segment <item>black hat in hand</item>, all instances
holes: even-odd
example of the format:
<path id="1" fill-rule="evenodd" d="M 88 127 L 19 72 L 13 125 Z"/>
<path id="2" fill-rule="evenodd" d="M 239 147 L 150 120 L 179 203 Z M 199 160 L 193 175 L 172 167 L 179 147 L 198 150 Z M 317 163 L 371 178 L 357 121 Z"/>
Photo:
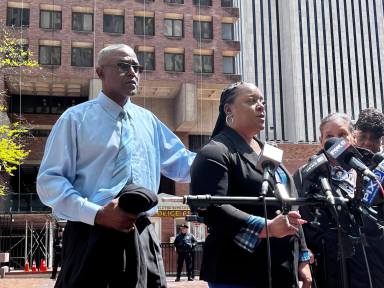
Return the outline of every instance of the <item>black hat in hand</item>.
<path id="1" fill-rule="evenodd" d="M 158 204 L 158 199 L 156 193 L 153 192 L 143 187 L 138 186 L 134 184 L 127 184 L 121 191 L 118 195 L 119 201 L 119 207 L 123 209 L 126 212 L 137 215 L 138 214 L 149 210 Z"/>

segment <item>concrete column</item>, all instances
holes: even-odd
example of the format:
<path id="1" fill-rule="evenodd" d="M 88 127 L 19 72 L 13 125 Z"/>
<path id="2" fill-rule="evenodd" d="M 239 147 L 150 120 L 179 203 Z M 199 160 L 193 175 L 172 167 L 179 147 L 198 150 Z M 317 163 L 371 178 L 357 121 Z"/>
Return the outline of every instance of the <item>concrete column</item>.
<path id="1" fill-rule="evenodd" d="M 181 87 L 180 91 L 177 97 L 175 98 L 174 115 L 175 131 L 181 132 L 185 132 L 190 131 L 197 121 L 197 93 L 196 85 L 191 83 L 184 83 Z"/>
<path id="2" fill-rule="evenodd" d="M 90 79 L 89 86 L 89 99 L 95 99 L 97 96 L 102 87 L 102 84 L 100 79 Z"/>
<path id="3" fill-rule="evenodd" d="M 282 87 L 284 98 L 284 108 L 283 106 L 286 129 L 286 137 L 288 141 L 296 142 L 305 138 L 304 124 L 304 111 L 301 85 L 302 87 L 300 54 L 299 21 L 298 17 L 293 17 L 299 14 L 298 13 L 296 5 L 297 1 L 278 1 L 279 9 L 279 14 L 281 50 L 282 83 Z"/>

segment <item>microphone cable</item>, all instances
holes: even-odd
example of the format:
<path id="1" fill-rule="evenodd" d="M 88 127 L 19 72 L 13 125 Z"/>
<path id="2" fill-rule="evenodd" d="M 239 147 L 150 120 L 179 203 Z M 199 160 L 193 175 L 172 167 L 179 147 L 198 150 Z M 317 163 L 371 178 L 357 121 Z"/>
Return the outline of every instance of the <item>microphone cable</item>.
<path id="1" fill-rule="evenodd" d="M 359 226 L 358 230 L 360 238 L 360 242 L 359 240 L 362 250 L 364 259 L 364 263 L 366 267 L 367 271 L 369 284 L 369 288 L 373 288 L 371 272 L 368 261 L 365 247 L 364 242 L 362 238 L 363 232 L 362 234 L 361 230 Z"/>

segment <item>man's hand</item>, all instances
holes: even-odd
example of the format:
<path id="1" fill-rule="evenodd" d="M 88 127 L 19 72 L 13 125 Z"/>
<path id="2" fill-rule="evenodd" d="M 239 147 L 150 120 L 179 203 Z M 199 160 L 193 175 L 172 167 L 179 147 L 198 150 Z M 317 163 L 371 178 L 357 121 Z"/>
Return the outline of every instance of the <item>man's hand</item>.
<path id="1" fill-rule="evenodd" d="M 95 224 L 96 224 L 126 233 L 128 233 L 134 229 L 134 224 L 136 220 L 137 216 L 123 211 L 118 205 L 118 199 L 113 199 L 113 200 L 101 208 L 97 213 L 95 219 Z"/>
<path id="2" fill-rule="evenodd" d="M 303 261 L 305 262 L 300 262 L 298 266 L 298 274 L 299 280 L 303 282 L 303 284 L 302 288 L 311 288 L 312 281 L 312 277 L 310 269 L 310 266 L 308 261 Z"/>

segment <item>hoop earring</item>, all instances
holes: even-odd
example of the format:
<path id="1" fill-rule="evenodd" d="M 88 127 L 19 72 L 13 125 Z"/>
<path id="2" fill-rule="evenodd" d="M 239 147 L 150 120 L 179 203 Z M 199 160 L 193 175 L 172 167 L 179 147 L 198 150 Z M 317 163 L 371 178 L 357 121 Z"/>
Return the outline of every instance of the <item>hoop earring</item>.
<path id="1" fill-rule="evenodd" d="M 227 126 L 231 127 L 233 124 L 234 119 L 233 118 L 233 114 L 230 113 L 226 115 L 226 122 Z"/>

